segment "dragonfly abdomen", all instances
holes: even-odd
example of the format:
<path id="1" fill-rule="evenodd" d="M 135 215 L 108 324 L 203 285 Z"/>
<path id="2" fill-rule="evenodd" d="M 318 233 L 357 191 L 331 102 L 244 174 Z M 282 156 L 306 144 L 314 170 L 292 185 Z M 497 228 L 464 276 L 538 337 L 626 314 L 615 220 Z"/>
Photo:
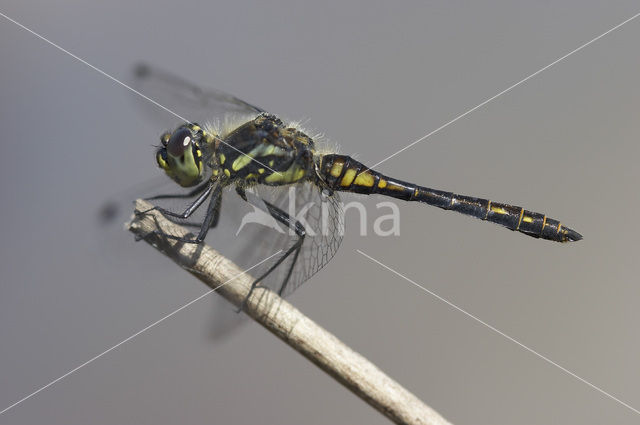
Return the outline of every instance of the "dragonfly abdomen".
<path id="1" fill-rule="evenodd" d="M 530 211 L 518 206 L 495 202 L 486 199 L 473 197 L 427 188 L 403 181 L 388 177 L 376 171 L 369 169 L 361 163 L 348 156 L 331 154 L 322 156 L 320 170 L 326 183 L 331 189 L 365 194 L 379 194 L 404 200 L 421 202 L 447 210 L 454 211 L 483 220 L 495 223 L 533 237 L 562 242 L 573 241 L 583 239 L 580 234 L 543 214 Z"/>
<path id="2" fill-rule="evenodd" d="M 521 207 L 503 203 L 494 202 L 487 199 L 473 197 L 435 190 L 417 186 L 413 197 L 409 200 L 422 202 L 448 210 L 454 211 L 480 219 L 501 225 L 511 230 L 520 232 L 533 237 L 561 242 L 574 241 L 583 238 L 578 233 L 564 226 L 557 220 L 549 218 L 544 214 L 526 210 Z"/>

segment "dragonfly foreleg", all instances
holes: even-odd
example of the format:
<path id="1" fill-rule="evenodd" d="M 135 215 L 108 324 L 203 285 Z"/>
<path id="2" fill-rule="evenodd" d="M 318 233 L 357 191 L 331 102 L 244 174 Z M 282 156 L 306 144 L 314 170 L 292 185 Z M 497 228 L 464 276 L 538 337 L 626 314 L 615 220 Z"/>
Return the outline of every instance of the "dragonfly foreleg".
<path id="1" fill-rule="evenodd" d="M 204 190 L 208 188 L 211 183 L 210 181 L 205 181 L 205 182 L 193 189 L 187 193 L 177 194 L 166 194 L 158 195 L 146 198 L 143 200 L 150 201 L 161 199 L 174 199 L 187 198 L 191 198 L 195 196 Z"/>
<path id="2" fill-rule="evenodd" d="M 213 223 L 217 223 L 219 216 L 221 201 L 221 187 L 218 185 L 212 185 L 184 212 L 188 212 L 192 207 L 193 209 L 185 218 L 189 217 L 204 201 L 211 191 L 213 191 L 207 210 L 206 215 L 200 227 L 200 232 L 195 238 L 179 237 L 159 231 L 154 231 L 151 233 L 170 239 L 185 243 L 190 243 L 199 244 L 204 240 L 210 228 L 215 227 Z M 164 215 L 168 215 L 174 217 L 182 218 L 182 216 L 168 211 L 171 214 L 166 214 L 162 208 L 154 208 L 137 214 L 142 214 L 154 209 L 159 211 Z M 138 241 L 142 237 L 137 237 Z"/>
<path id="3" fill-rule="evenodd" d="M 181 219 L 185 219 L 191 216 L 204 202 L 211 193 L 213 189 L 214 185 L 208 181 L 206 187 L 205 185 L 204 190 L 198 197 L 198 198 L 181 213 L 176 213 L 166 209 L 156 206 L 148 210 L 142 211 L 135 213 L 138 215 L 143 215 L 153 210 L 156 210 L 160 212 L 164 215 L 169 217 L 173 217 Z M 154 198 L 148 198 L 151 199 L 159 199 L 159 196 Z M 198 189 L 202 190 L 200 186 Z M 167 197 L 174 197 L 172 195 Z"/>

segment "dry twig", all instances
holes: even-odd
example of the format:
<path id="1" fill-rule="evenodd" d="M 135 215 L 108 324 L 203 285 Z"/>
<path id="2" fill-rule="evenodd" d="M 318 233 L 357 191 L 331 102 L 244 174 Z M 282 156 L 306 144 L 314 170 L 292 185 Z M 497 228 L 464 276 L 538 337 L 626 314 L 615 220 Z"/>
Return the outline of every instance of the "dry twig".
<path id="1" fill-rule="evenodd" d="M 330 333 L 316 324 L 294 307 L 271 291 L 257 288 L 246 303 L 245 312 L 255 320 L 394 422 L 401 424 L 444 425 L 449 423 L 436 412 L 362 356 L 351 349 Z M 183 244 L 152 233 L 159 229 L 166 233 L 179 236 L 189 234 L 187 230 L 169 221 L 155 210 L 132 221 L 128 229 L 157 248 L 233 304 L 239 307 L 248 294 L 253 278 L 207 245 Z M 136 203 L 136 211 L 148 210 L 152 205 L 139 199 Z"/>

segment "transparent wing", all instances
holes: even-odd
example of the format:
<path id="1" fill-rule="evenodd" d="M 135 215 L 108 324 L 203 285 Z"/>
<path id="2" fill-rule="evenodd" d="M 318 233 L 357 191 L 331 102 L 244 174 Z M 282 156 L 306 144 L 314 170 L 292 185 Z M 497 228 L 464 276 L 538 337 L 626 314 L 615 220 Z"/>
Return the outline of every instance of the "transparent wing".
<path id="1" fill-rule="evenodd" d="M 281 295 L 287 296 L 328 263 L 338 250 L 344 234 L 344 215 L 341 201 L 337 192 L 330 194 L 310 182 L 277 188 L 262 186 L 257 186 L 247 193 L 252 210 L 248 215 L 243 215 L 237 227 L 236 256 L 235 260 L 243 265 L 255 264 L 278 250 L 283 251 L 267 263 L 260 266 L 258 270 L 252 271 L 253 277 L 258 277 L 269 269 L 296 241 L 298 237 L 293 230 L 279 222 L 269 215 L 264 201 L 269 202 L 300 222 L 305 228 L 307 234 L 297 257 L 293 253 L 260 283 L 277 292 L 280 290 L 292 265 L 291 275 Z"/>
<path id="2" fill-rule="evenodd" d="M 182 78 L 167 71 L 145 64 L 138 64 L 134 69 L 134 80 L 132 84 L 133 88 L 186 120 L 202 124 L 216 119 L 221 119 L 230 114 L 256 114 L 265 111 L 260 108 L 222 91 L 211 89 L 204 89 Z M 136 96 L 138 103 L 151 119 L 162 128 L 167 128 L 167 122 L 176 123 L 179 118 L 164 110 L 146 99 Z"/>

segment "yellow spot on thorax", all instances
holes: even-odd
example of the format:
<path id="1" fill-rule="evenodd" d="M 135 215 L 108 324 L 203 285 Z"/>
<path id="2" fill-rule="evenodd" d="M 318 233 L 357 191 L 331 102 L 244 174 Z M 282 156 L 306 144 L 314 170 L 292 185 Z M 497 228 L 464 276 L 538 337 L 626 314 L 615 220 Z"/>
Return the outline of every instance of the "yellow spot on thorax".
<path id="1" fill-rule="evenodd" d="M 228 169 L 224 169 L 224 174 L 228 177 L 230 177 L 230 171 Z"/>
<path id="2" fill-rule="evenodd" d="M 248 154 L 240 154 L 233 163 L 231 168 L 235 171 L 239 170 L 251 162 L 254 159 Z"/>
<path id="3" fill-rule="evenodd" d="M 296 164 L 293 164 L 290 168 L 283 172 L 275 172 L 271 174 L 264 179 L 265 182 L 273 184 L 276 183 L 287 184 L 296 182 L 301 179 L 305 176 L 305 169 L 300 167 Z"/>
<path id="4" fill-rule="evenodd" d="M 271 144 L 265 148 L 259 149 L 260 148 L 256 149 L 260 152 L 260 156 L 266 156 L 274 154 L 276 148 L 277 147 Z M 280 153 L 281 149 L 277 150 L 280 151 L 277 153 Z"/>
<path id="5" fill-rule="evenodd" d="M 225 160 L 226 160 L 226 156 L 224 154 L 220 154 L 219 157 L 219 161 L 221 165 L 224 164 Z"/>

